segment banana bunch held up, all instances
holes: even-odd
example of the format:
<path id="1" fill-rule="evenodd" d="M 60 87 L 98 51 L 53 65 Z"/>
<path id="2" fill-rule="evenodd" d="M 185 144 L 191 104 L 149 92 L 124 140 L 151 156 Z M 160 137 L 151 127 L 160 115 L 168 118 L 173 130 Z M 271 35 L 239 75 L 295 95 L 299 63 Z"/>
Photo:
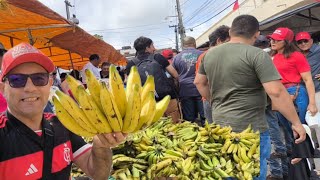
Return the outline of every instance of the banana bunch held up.
<path id="1" fill-rule="evenodd" d="M 170 96 L 167 96 L 157 103 L 154 96 L 155 88 L 154 80 L 153 76 L 148 76 L 143 88 L 141 84 L 140 76 L 136 67 L 132 67 L 128 77 L 126 90 L 120 75 L 113 64 L 111 65 L 109 71 L 109 85 L 104 82 L 99 82 L 90 70 L 85 71 L 88 89 L 87 90 L 75 79 L 71 76 L 67 76 L 66 80 L 74 98 L 71 97 L 58 90 L 53 98 L 53 102 L 55 107 L 57 116 L 63 125 L 72 132 L 80 136 L 87 137 L 92 137 L 97 134 L 116 132 L 131 133 L 136 132 L 149 126 L 160 119 L 166 110 L 170 100 Z"/>

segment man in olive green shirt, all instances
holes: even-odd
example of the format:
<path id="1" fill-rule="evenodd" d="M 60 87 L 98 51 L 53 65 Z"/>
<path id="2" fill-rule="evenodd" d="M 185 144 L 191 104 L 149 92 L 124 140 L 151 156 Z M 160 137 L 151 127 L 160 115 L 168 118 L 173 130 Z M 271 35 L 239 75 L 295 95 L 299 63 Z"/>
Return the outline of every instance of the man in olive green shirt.
<path id="1" fill-rule="evenodd" d="M 267 123 L 265 118 L 266 92 L 279 110 L 292 124 L 292 128 L 297 138 L 295 142 L 299 143 L 305 140 L 305 131 L 296 112 L 292 101 L 288 93 L 280 81 L 280 77 L 271 60 L 268 54 L 262 50 L 252 46 L 259 35 L 259 23 L 255 17 L 248 15 L 241 15 L 234 19 L 230 31 L 230 42 L 210 49 L 207 53 L 202 61 L 198 74 L 194 82 L 201 95 L 212 103 L 212 109 L 213 121 L 218 124 L 225 125 L 229 125 L 237 132 L 241 131 L 251 124 L 254 129 L 261 131 L 260 138 L 260 174 L 259 179 L 266 180 L 267 170 L 267 164 L 266 159 L 270 156 L 271 146 Z"/>

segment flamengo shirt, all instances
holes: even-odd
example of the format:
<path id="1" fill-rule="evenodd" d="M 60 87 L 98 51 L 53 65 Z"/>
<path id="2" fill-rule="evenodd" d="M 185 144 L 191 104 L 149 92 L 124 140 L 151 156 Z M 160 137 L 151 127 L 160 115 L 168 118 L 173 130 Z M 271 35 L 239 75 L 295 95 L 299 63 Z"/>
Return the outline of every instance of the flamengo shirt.
<path id="1" fill-rule="evenodd" d="M 273 58 L 273 62 L 278 71 L 282 78 L 282 80 L 281 80 L 283 84 L 292 83 L 297 83 L 297 84 L 301 82 L 301 77 L 300 73 L 302 73 L 310 71 L 310 67 L 308 62 L 304 55 L 302 53 L 298 52 L 293 52 L 290 56 L 289 58 L 285 58 L 283 54 L 276 54 Z"/>
<path id="2" fill-rule="evenodd" d="M 21 122 L 8 112 L 5 114 L 0 114 L 0 180 L 16 180 L 20 179 L 27 180 L 33 180 L 42 178 L 43 158 L 43 137 L 41 132 L 35 132 Z M 53 114 L 45 113 L 43 118 L 42 123 L 52 124 L 54 135 L 54 145 L 52 161 L 52 172 L 54 179 L 65 180 L 70 179 L 71 166 L 72 162 L 90 149 L 91 149 L 91 145 L 85 143 L 83 139 L 67 130 Z"/>

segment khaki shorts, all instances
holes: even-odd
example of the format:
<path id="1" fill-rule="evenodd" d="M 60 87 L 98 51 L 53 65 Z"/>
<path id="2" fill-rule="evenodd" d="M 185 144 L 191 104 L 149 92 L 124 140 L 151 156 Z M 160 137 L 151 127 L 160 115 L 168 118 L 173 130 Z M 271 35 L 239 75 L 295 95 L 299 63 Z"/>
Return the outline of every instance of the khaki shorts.
<path id="1" fill-rule="evenodd" d="M 171 116 L 172 117 L 172 121 L 175 123 L 179 122 L 181 118 L 181 113 L 180 113 L 181 111 L 179 103 L 177 99 L 174 99 L 170 100 L 167 110 L 165 112 L 164 116 L 169 117 L 167 116 Z"/>

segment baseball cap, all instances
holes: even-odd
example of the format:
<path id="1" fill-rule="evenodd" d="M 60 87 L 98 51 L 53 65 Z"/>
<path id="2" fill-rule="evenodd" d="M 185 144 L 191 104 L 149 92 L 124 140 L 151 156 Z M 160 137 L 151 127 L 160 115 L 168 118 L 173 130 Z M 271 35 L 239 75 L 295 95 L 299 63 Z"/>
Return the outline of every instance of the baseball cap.
<path id="1" fill-rule="evenodd" d="M 304 39 L 309 40 L 311 39 L 311 37 L 309 33 L 307 32 L 300 32 L 298 33 L 297 33 L 295 37 L 295 41 L 304 40 Z"/>
<path id="2" fill-rule="evenodd" d="M 40 65 L 46 70 L 50 73 L 54 71 L 55 67 L 52 61 L 38 49 L 27 43 L 21 43 L 8 50 L 7 53 L 4 54 L 2 62 L 2 75 L 1 73 L 0 78 L 2 81 L 4 77 L 14 68 L 21 64 L 31 62 L 36 63 Z"/>
<path id="3" fill-rule="evenodd" d="M 292 42 L 294 38 L 294 34 L 292 30 L 288 28 L 286 28 L 280 27 L 282 28 L 277 28 L 272 34 L 267 37 L 270 38 L 271 38 L 275 40 L 288 40 L 286 41 Z"/>
<path id="4" fill-rule="evenodd" d="M 167 59 L 171 59 L 173 56 L 173 51 L 171 49 L 167 49 L 162 51 L 162 55 Z"/>

